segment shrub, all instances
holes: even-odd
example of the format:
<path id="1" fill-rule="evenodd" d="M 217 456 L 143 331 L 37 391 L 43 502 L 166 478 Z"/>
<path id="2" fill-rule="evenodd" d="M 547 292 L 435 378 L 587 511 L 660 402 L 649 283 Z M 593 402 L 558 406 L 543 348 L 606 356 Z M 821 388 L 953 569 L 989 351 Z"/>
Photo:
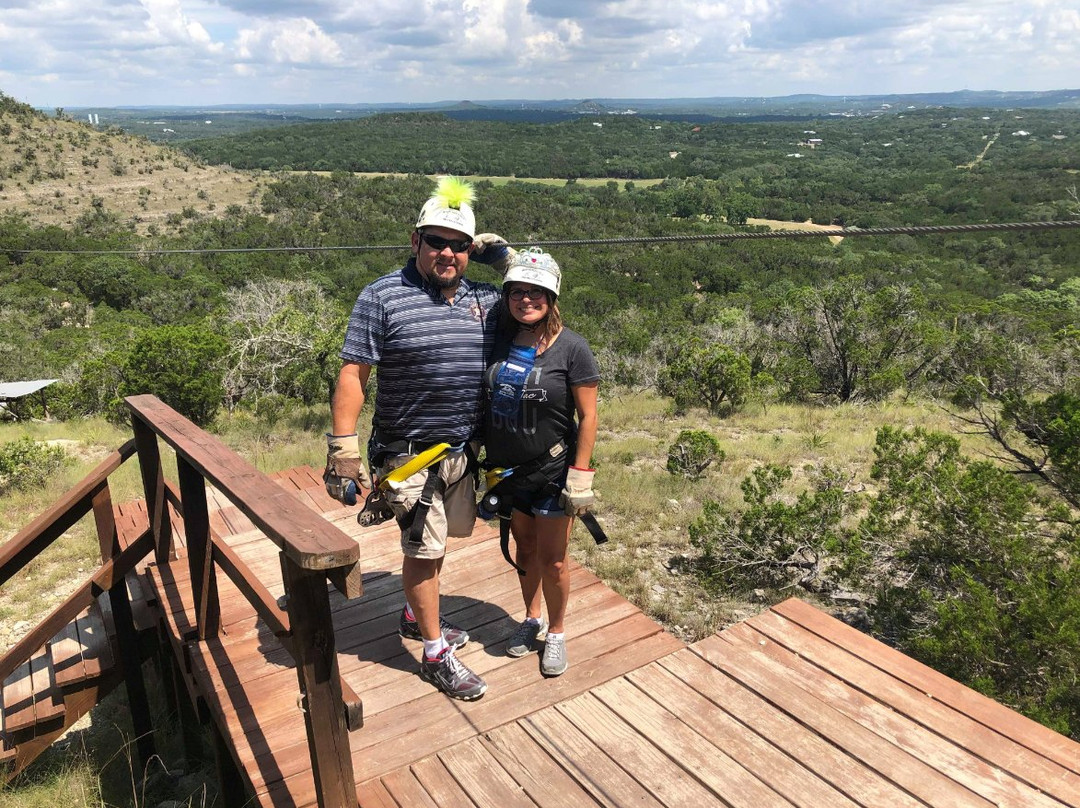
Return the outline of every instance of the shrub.
<path id="1" fill-rule="evenodd" d="M 666 470 L 673 475 L 694 479 L 700 479 L 708 467 L 714 463 L 721 463 L 726 457 L 715 437 L 704 430 L 682 430 L 669 448 Z"/>
<path id="2" fill-rule="evenodd" d="M 744 592 L 760 587 L 781 588 L 799 586 L 811 591 L 825 591 L 838 587 L 864 559 L 857 535 L 844 527 L 843 521 L 855 506 L 858 497 L 846 491 L 847 478 L 837 470 L 827 466 L 812 470 L 812 488 L 798 495 L 791 504 L 785 501 L 782 488 L 793 476 L 790 468 L 770 464 L 756 469 L 741 483 L 746 509 L 740 511 L 728 510 L 715 501 L 705 502 L 702 514 L 689 528 L 690 542 L 702 552 L 695 564 L 704 583 L 713 588 Z"/>
<path id="3" fill-rule="evenodd" d="M 26 436 L 0 446 L 0 494 L 10 490 L 30 488 L 43 485 L 51 475 L 60 469 L 68 459 L 61 447 L 35 441 Z"/>
<path id="4" fill-rule="evenodd" d="M 891 557 L 870 615 L 875 632 L 926 664 L 1075 738 L 1080 726 L 1080 566 L 1077 562 L 1080 536 L 1061 509 L 1041 500 L 1035 488 L 994 464 L 962 456 L 957 439 L 932 431 L 885 428 L 879 431 L 872 476 L 883 485 L 864 522 L 863 533 L 887 548 L 882 557 Z"/>

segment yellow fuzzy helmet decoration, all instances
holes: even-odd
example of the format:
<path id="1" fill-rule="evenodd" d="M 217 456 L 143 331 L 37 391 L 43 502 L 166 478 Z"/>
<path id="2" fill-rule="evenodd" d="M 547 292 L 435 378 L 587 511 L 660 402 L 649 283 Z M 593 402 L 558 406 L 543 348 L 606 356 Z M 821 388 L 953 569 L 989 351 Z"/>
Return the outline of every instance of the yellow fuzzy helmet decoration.
<path id="1" fill-rule="evenodd" d="M 458 231 L 473 239 L 475 235 L 475 218 L 471 205 L 476 195 L 472 184 L 455 177 L 447 176 L 441 178 L 436 187 L 434 195 L 426 201 L 421 210 L 415 226 L 418 230 L 425 227 L 444 227 Z"/>

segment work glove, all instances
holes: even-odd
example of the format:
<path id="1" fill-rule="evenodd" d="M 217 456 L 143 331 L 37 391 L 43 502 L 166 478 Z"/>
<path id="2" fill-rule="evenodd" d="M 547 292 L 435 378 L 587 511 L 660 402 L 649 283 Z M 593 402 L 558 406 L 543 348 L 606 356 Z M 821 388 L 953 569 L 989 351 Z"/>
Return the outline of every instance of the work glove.
<path id="1" fill-rule="evenodd" d="M 473 239 L 474 249 L 470 257 L 471 259 L 491 266 L 501 274 L 505 274 L 506 269 L 516 252 L 501 236 L 491 233 L 480 233 Z"/>
<path id="2" fill-rule="evenodd" d="M 582 469 L 571 465 L 568 470 L 565 486 L 560 495 L 560 504 L 566 514 L 573 516 L 584 514 L 590 509 L 596 499 L 591 485 L 596 471 L 592 469 Z"/>
<path id="3" fill-rule="evenodd" d="M 372 485 L 371 477 L 361 458 L 358 435 L 354 433 L 349 435 L 332 435 L 327 433 L 328 450 L 326 466 L 323 477 L 327 492 L 332 497 L 347 505 L 356 505 L 359 488 L 370 489 Z"/>

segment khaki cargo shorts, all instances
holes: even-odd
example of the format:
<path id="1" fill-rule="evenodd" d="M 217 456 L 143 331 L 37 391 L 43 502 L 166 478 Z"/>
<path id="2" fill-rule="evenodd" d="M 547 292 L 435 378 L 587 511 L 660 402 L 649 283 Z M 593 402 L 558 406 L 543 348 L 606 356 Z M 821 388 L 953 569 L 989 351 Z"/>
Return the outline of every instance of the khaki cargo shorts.
<path id="1" fill-rule="evenodd" d="M 466 537 L 471 535 L 477 517 L 475 483 L 473 475 L 467 471 L 467 455 L 463 451 L 449 454 L 439 464 L 439 474 L 447 486 L 442 494 L 436 492 L 428 512 L 420 545 L 409 543 L 408 530 L 402 530 L 401 543 L 403 554 L 413 558 L 436 559 L 443 557 L 446 551 L 447 537 Z M 387 490 L 385 497 L 395 514 L 400 517 L 408 514 L 419 499 L 431 468 L 418 472 L 397 485 L 397 490 Z M 402 455 L 389 459 L 386 465 L 376 470 L 376 474 L 381 477 L 412 459 L 415 455 Z"/>

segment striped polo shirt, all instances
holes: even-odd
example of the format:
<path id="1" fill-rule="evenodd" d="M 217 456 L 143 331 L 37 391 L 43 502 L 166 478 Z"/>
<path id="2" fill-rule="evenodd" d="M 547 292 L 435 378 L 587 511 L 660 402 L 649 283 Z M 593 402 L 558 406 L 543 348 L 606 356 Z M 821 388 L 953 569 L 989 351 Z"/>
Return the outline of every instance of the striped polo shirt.
<path id="1" fill-rule="evenodd" d="M 471 283 L 462 277 L 452 304 L 438 290 L 425 283 L 412 258 L 406 266 L 371 283 L 360 294 L 351 313 L 341 357 L 345 361 L 377 366 L 374 426 L 381 436 L 435 443 L 441 440 L 456 444 L 477 436 L 482 424 L 482 384 L 488 358 L 493 348 L 500 291 L 489 283 Z"/>

